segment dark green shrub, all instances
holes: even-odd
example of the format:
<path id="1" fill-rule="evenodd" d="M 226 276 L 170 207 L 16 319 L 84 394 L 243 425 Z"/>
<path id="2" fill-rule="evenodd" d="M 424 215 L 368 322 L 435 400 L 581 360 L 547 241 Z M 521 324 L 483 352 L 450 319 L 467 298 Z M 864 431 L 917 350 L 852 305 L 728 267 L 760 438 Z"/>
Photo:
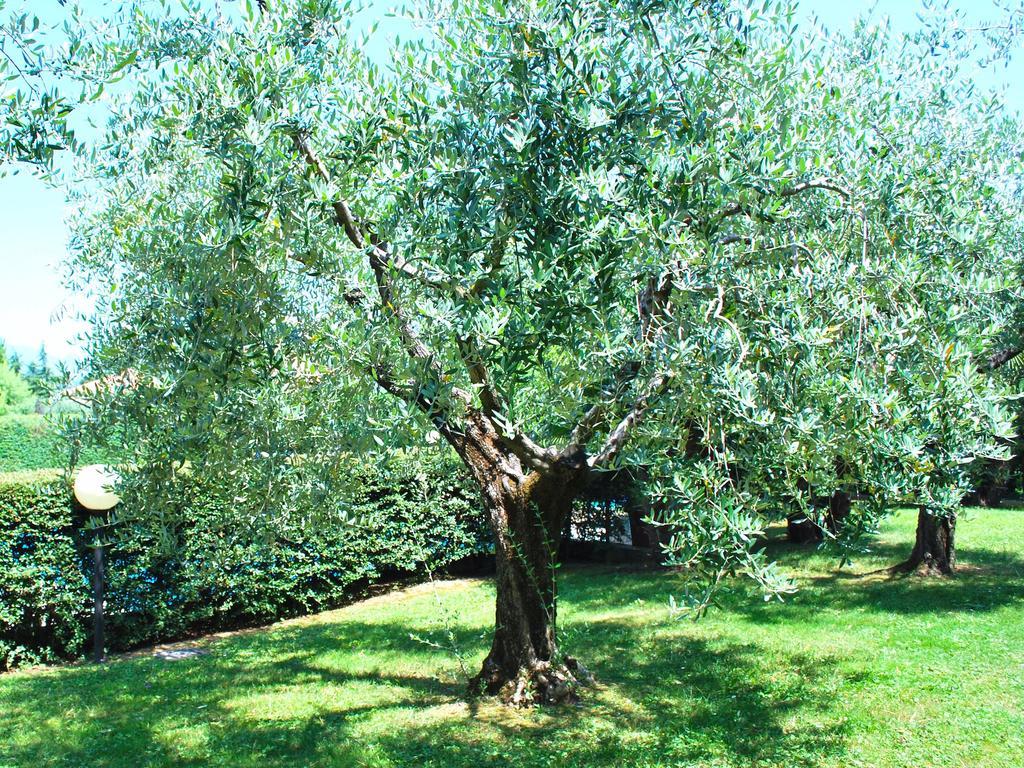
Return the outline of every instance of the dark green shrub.
<path id="1" fill-rule="evenodd" d="M 214 489 L 190 488 L 186 523 L 174 529 L 171 542 L 141 515 L 137 523 L 119 523 L 106 534 L 115 544 L 108 549 L 106 603 L 109 649 L 118 650 L 194 634 L 262 623 L 342 605 L 368 583 L 429 568 L 438 569 L 467 556 L 488 551 L 489 545 L 475 490 L 457 462 L 441 457 L 418 456 L 353 463 L 354 491 L 344 502 L 346 514 L 358 521 L 356 525 L 320 523 L 303 527 L 295 535 L 283 536 L 262 529 L 223 525 L 225 499 L 218 499 Z M 54 473 L 13 475 L 0 491 L 0 666 L 80 656 L 88 646 L 90 552 L 85 545 L 84 517 L 71 512 L 69 492 Z"/>

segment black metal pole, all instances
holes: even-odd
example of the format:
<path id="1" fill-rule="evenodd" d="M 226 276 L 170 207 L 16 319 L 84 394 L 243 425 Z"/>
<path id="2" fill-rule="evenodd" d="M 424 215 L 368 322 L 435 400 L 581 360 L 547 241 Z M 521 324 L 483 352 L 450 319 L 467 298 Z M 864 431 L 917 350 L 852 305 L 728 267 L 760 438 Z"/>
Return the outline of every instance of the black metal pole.
<path id="1" fill-rule="evenodd" d="M 93 662 L 100 663 L 105 660 L 104 649 L 104 618 L 103 613 L 104 569 L 104 558 L 102 545 L 97 544 L 94 548 L 93 579 L 94 623 L 94 637 Z"/>

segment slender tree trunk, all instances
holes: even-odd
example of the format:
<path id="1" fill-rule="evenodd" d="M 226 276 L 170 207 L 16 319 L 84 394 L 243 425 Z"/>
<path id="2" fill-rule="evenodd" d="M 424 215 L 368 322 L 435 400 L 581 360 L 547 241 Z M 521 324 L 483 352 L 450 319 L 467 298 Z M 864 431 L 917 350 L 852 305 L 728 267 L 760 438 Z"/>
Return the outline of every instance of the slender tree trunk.
<path id="1" fill-rule="evenodd" d="M 823 517 L 823 522 L 825 526 L 832 535 L 838 534 L 850 513 L 851 507 L 851 500 L 849 494 L 841 491 L 837 491 L 827 498 L 818 498 L 813 502 L 814 506 L 821 508 L 827 507 Z M 787 535 L 791 542 L 798 544 L 818 543 L 824 540 L 824 533 L 817 520 L 808 517 L 802 513 L 795 513 L 788 516 L 787 521 Z"/>
<path id="2" fill-rule="evenodd" d="M 629 470 L 620 470 L 621 476 L 625 478 L 623 488 L 626 505 L 625 509 L 629 519 L 631 545 L 638 548 L 657 549 L 662 542 L 662 533 L 657 525 L 653 524 L 654 511 L 652 501 L 642 490 L 643 484 L 646 479 L 646 470 L 634 468 Z"/>
<path id="3" fill-rule="evenodd" d="M 841 530 L 850 514 L 852 505 L 850 495 L 842 491 L 835 491 L 828 501 L 828 510 L 825 518 L 825 522 L 830 532 L 834 535 L 838 534 Z"/>
<path id="4" fill-rule="evenodd" d="M 894 568 L 895 571 L 928 575 L 952 575 L 955 570 L 955 514 L 941 515 L 930 514 L 925 508 L 919 509 L 915 546 L 908 560 Z"/>
<path id="5" fill-rule="evenodd" d="M 977 491 L 977 501 L 980 506 L 990 508 L 995 508 L 999 507 L 1005 494 L 1005 488 L 994 483 L 988 483 L 979 487 Z"/>
<path id="6" fill-rule="evenodd" d="M 645 503 L 631 495 L 627 506 L 630 528 L 630 540 L 632 546 L 642 548 L 653 548 L 657 542 L 648 530 L 650 526 L 644 520 L 649 517 L 649 512 Z"/>
<path id="7" fill-rule="evenodd" d="M 823 540 L 823 533 L 817 522 L 801 512 L 791 514 L 787 518 L 787 536 L 792 543 L 801 545 L 810 544 L 817 544 Z"/>

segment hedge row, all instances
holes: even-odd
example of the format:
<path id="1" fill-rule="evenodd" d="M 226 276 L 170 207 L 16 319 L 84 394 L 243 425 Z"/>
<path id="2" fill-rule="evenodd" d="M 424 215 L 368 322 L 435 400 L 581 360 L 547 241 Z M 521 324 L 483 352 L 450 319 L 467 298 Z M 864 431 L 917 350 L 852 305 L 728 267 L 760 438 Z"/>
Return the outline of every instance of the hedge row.
<path id="1" fill-rule="evenodd" d="M 428 567 L 437 568 L 490 550 L 475 489 L 458 464 L 444 458 L 424 457 L 354 467 L 359 489 L 349 508 L 360 525 L 309 525 L 297 539 L 270 538 L 252 531 L 223 530 L 216 509 L 200 500 L 190 510 L 188 528 L 177 532 L 173 548 L 160 547 L 152 536 L 126 530 L 118 533 L 108 555 L 106 603 L 108 649 L 115 651 L 195 634 L 257 624 L 338 606 L 371 582 Z M 55 471 L 0 476 L 0 667 L 77 658 L 90 650 L 90 585 L 91 552 L 86 545 L 85 516 L 72 509 L 69 488 Z"/>
<path id="2" fill-rule="evenodd" d="M 88 589 L 71 523 L 70 495 L 56 471 L 38 471 L 0 475 L 0 669 L 24 662 L 49 661 L 78 654 L 86 641 L 84 618 Z"/>
<path id="3" fill-rule="evenodd" d="M 47 468 L 65 466 L 69 459 L 67 443 L 47 421 L 45 416 L 37 414 L 7 414 L 0 417 L 0 472 L 43 469 Z M 80 458 L 80 464 L 101 463 L 105 460 L 96 450 L 86 450 Z"/>

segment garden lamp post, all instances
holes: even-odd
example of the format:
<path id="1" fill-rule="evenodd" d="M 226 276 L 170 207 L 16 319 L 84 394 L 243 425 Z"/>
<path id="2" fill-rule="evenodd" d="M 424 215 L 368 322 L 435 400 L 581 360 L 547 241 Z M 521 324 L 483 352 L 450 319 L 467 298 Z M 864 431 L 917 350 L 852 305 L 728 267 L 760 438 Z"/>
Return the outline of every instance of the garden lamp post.
<path id="1" fill-rule="evenodd" d="M 118 480 L 117 473 L 103 465 L 90 465 L 81 469 L 74 480 L 74 496 L 85 509 L 96 512 L 104 512 L 113 508 L 120 500 L 112 488 Z M 104 564 L 103 545 L 97 532 L 93 545 L 94 555 L 92 581 L 94 608 L 94 639 L 93 660 L 98 663 L 104 661 L 104 627 L 103 610 Z"/>

